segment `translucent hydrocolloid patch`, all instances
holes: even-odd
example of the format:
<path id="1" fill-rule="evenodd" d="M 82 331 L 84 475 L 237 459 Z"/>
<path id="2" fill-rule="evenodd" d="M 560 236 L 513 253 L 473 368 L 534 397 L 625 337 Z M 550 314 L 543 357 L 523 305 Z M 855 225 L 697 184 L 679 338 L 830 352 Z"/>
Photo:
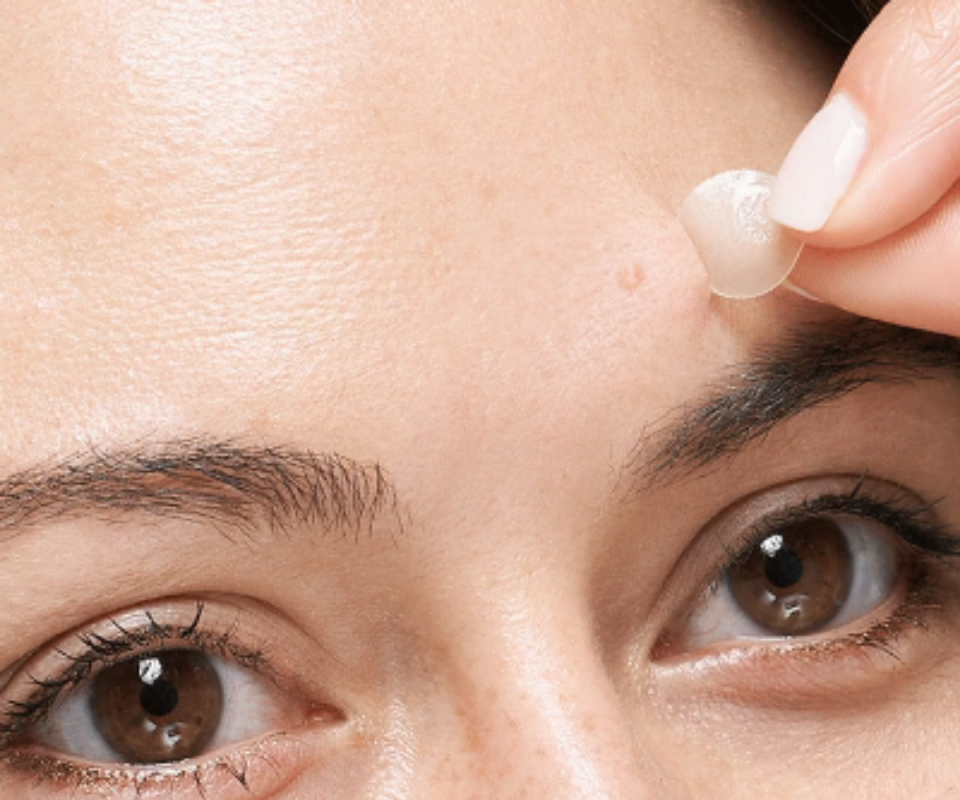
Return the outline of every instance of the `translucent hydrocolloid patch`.
<path id="1" fill-rule="evenodd" d="M 733 170 L 713 176 L 696 187 L 684 201 L 678 212 L 679 218 L 698 251 L 709 278 L 713 292 L 724 297 L 742 299 L 758 297 L 773 290 L 787 279 L 799 256 L 803 246 L 787 229 L 770 219 L 767 212 L 774 176 L 754 170 Z"/>

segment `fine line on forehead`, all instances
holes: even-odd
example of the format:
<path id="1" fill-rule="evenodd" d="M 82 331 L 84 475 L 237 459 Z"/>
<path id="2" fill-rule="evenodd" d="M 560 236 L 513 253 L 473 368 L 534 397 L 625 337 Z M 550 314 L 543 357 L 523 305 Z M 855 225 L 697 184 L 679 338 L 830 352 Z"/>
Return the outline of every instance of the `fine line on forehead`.
<path id="1" fill-rule="evenodd" d="M 674 410 L 641 437 L 631 461 L 631 470 L 645 486 L 667 483 L 730 458 L 783 423 L 809 409 L 837 399 L 867 385 L 908 383 L 948 376 L 960 379 L 960 341 L 954 338 L 856 318 L 837 322 L 804 326 L 792 330 L 772 344 L 761 348 L 749 362 L 731 367 L 721 381 L 709 387 L 702 397 Z"/>
<path id="2" fill-rule="evenodd" d="M 131 515 L 188 521 L 215 527 L 228 535 L 230 530 L 248 534 L 258 529 L 281 531 L 297 525 L 316 526 L 326 532 L 335 530 L 355 534 L 370 528 L 381 511 L 396 511 L 395 489 L 378 463 L 359 463 L 339 454 L 280 447 L 254 446 L 219 440 L 178 439 L 109 449 L 95 449 L 14 473 L 0 481 L 0 541 L 29 528 L 51 522 L 80 517 L 99 517 L 109 520 Z"/>

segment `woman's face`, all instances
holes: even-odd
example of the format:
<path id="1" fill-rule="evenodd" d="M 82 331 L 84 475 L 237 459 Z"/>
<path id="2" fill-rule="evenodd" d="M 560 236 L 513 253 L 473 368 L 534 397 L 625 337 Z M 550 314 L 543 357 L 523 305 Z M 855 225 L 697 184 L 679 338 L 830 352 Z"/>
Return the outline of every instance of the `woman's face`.
<path id="1" fill-rule="evenodd" d="M 233 2 L 5 3 L 0 41 L 0 398 L 0 528 L 0 786 L 4 797 L 45 800 L 89 794 L 112 798 L 617 798 L 949 798 L 960 780 L 954 753 L 960 703 L 960 581 L 952 575 L 946 526 L 960 520 L 960 357 L 951 342 L 858 322 L 787 292 L 744 304 L 714 299 L 673 210 L 695 183 L 724 168 L 775 169 L 791 138 L 823 98 L 836 63 L 799 23 L 761 3 L 700 0 L 253 3 Z"/>

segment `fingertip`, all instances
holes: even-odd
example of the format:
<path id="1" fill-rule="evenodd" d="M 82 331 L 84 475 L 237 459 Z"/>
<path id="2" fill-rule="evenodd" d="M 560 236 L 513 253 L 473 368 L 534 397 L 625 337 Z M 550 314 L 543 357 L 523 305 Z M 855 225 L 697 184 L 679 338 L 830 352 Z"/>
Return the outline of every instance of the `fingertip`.
<path id="1" fill-rule="evenodd" d="M 778 223 L 801 233 L 814 233 L 823 228 L 846 193 L 866 152 L 869 138 L 866 114 L 844 93 L 837 91 L 801 132 L 788 154 L 775 180 L 769 208 L 770 217 Z"/>

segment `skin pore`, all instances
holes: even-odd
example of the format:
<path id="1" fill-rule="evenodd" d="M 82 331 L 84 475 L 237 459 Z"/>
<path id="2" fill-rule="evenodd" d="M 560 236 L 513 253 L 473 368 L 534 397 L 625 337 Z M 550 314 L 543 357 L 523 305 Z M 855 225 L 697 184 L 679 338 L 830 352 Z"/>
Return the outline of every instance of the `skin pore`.
<path id="1" fill-rule="evenodd" d="M 711 173 L 744 166 L 772 172 L 829 87 L 838 59 L 800 18 L 766 3 L 684 0 L 253 4 L 240 1 L 95 3 L 8 3 L 3 12 L 0 151 L 0 455 L 0 795 L 33 800 L 78 797 L 569 799 L 949 798 L 960 780 L 953 756 L 960 657 L 960 588 L 952 567 L 960 446 L 956 343 L 857 320 L 784 291 L 745 305 L 715 299 L 673 211 L 687 192 Z M 795 638 L 761 636 L 738 613 L 720 576 L 749 568 L 744 552 L 809 518 L 841 519 L 857 554 L 847 615 Z M 225 688 L 224 721 L 198 756 L 157 766 L 116 757 L 90 727 L 94 713 L 118 703 L 106 677 L 135 662 L 133 707 L 173 708 L 155 673 L 168 651 L 205 653 Z M 182 697 L 206 679 L 182 666 Z"/>

